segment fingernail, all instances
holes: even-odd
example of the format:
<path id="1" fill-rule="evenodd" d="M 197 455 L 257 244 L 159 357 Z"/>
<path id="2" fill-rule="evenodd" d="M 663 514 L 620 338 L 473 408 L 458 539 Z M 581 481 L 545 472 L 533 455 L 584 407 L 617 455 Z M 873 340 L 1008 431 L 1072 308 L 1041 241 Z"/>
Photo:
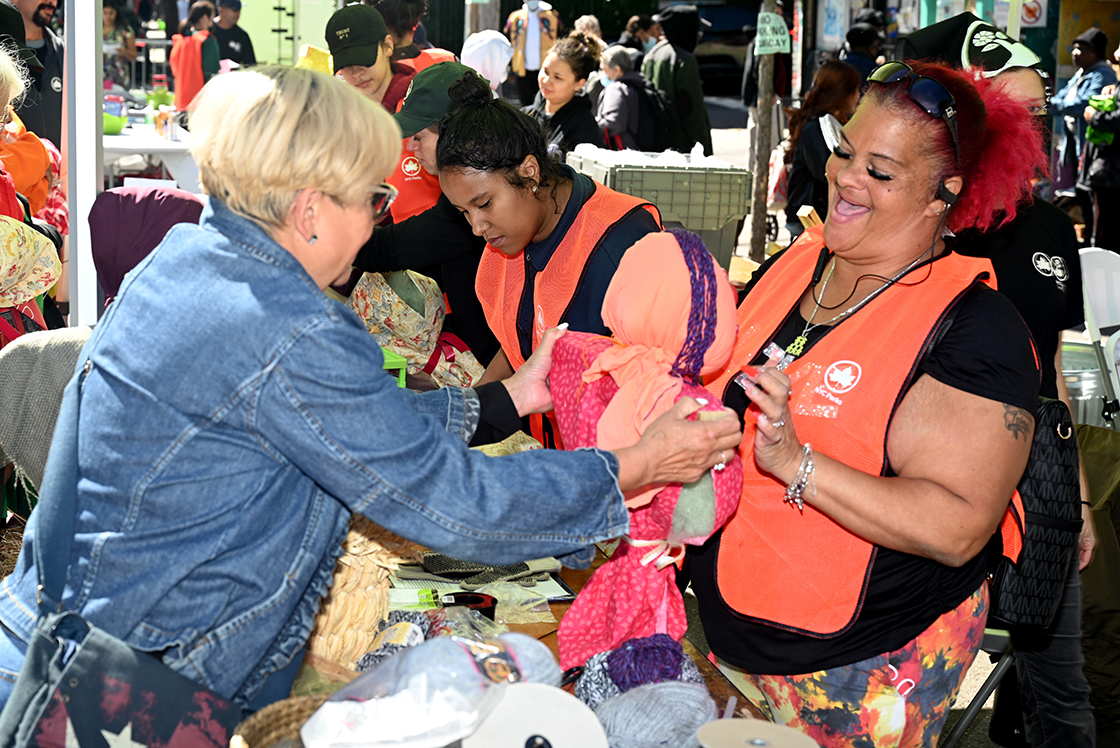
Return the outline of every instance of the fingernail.
<path id="1" fill-rule="evenodd" d="M 696 401 L 699 405 L 704 406 L 708 405 L 708 400 L 704 398 L 696 398 Z"/>
<path id="2" fill-rule="evenodd" d="M 564 322 L 557 325 L 557 329 L 562 330 L 567 330 L 569 326 L 569 323 L 565 322 Z"/>
<path id="3" fill-rule="evenodd" d="M 757 377 L 759 373 L 759 369 L 755 367 L 747 365 L 743 365 L 740 370 L 743 374 L 749 379 L 753 381 Z"/>

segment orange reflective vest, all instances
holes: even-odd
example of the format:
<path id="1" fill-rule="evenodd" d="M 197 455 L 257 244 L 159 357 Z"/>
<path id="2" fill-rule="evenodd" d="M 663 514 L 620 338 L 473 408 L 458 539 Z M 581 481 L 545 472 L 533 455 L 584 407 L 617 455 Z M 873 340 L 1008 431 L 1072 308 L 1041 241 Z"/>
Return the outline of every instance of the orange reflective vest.
<path id="1" fill-rule="evenodd" d="M 397 60 L 401 64 L 407 65 L 419 72 L 435 64 L 450 61 L 456 61 L 455 55 L 452 52 L 439 48 L 422 49 L 417 57 Z"/>
<path id="2" fill-rule="evenodd" d="M 567 310 L 579 287 L 589 261 L 613 227 L 638 210 L 647 210 L 660 225 L 660 214 L 655 206 L 639 198 L 616 192 L 596 182 L 594 194 L 585 202 L 545 267 L 535 276 L 533 298 L 536 307 L 533 314 L 532 350 L 538 346 L 545 330 L 556 326 L 563 321 Z M 525 282 L 524 252 L 509 257 L 488 244 L 479 265 L 476 281 L 476 290 L 490 328 L 495 334 L 515 371 L 525 362 L 517 332 L 517 317 Z M 551 431 L 559 447 L 559 429 L 554 427 Z M 537 431 L 539 420 L 538 416 L 533 422 L 533 431 Z"/>
<path id="3" fill-rule="evenodd" d="M 197 31 L 189 36 L 173 35 L 173 45 L 169 59 L 175 85 L 175 108 L 181 111 L 186 110 L 205 84 L 205 79 L 202 64 L 202 45 L 209 37 L 209 31 Z"/>
<path id="4" fill-rule="evenodd" d="M 441 193 L 441 189 L 438 177 L 427 172 L 415 156 L 407 147 L 408 139 L 402 140 L 402 154 L 397 166 L 385 180 L 398 189 L 398 196 L 389 207 L 394 223 L 400 223 L 408 218 L 422 213 L 435 205 Z"/>
<path id="5" fill-rule="evenodd" d="M 845 464 L 872 475 L 884 475 L 888 466 L 886 447 L 891 420 L 944 316 L 975 284 L 993 275 L 989 260 L 950 254 L 921 269 L 930 276 L 915 286 L 893 285 L 817 342 L 784 370 L 792 382 L 790 409 L 797 417 L 798 437 L 819 452 L 842 459 Z M 841 526 L 807 503 L 802 514 L 783 501 L 786 485 L 758 469 L 750 455 L 755 433 L 754 419 L 748 419 L 740 448 L 744 467 L 743 490 L 738 510 L 721 534 L 716 576 L 721 596 L 732 609 L 745 617 L 807 635 L 830 636 L 843 632 L 859 615 L 875 555 L 875 546 Z M 721 394 L 732 377 L 765 347 L 806 292 L 823 244 L 823 226 L 807 230 L 760 280 L 739 309 L 739 337 L 727 371 L 708 388 Z"/>

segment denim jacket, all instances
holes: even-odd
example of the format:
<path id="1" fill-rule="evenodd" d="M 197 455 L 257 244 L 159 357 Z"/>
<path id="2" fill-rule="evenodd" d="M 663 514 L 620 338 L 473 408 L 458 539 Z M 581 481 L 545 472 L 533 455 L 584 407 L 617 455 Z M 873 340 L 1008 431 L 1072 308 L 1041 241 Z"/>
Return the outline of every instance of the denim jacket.
<path id="1" fill-rule="evenodd" d="M 582 552 L 592 542 L 627 533 L 630 520 L 617 484 L 618 460 L 604 450 L 538 451 L 494 459 L 467 448 L 478 400 L 473 391 L 447 389 L 421 394 L 406 392 L 383 370 L 380 350 L 355 314 L 323 295 L 295 258 L 255 225 L 212 198 L 199 226 L 176 225 L 153 254 L 134 270 L 78 358 L 78 372 L 85 370 L 77 429 L 77 515 L 62 606 L 139 650 L 157 654 L 172 669 L 245 706 L 261 691 L 269 674 L 279 672 L 301 654 L 330 579 L 351 512 L 359 512 L 394 532 L 456 557 L 499 563 Z M 0 621 L 26 642 L 36 619 L 35 521 L 28 525 L 17 567 L 0 588 Z"/>

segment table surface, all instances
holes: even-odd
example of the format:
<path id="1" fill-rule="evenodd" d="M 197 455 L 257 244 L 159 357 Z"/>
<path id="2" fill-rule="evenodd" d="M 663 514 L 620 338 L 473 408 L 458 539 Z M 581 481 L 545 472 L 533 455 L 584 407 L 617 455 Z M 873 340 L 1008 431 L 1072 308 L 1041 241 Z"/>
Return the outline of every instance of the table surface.
<path id="1" fill-rule="evenodd" d="M 717 706 L 718 713 L 722 715 L 731 697 L 736 699 L 734 714 L 738 717 L 763 719 L 764 717 L 742 694 L 686 637 L 682 643 L 685 651 L 697 666 Z M 560 620 L 572 604 L 565 602 L 552 602 L 551 607 L 557 623 L 519 624 L 510 625 L 510 629 L 532 636 L 543 643 L 559 658 L 557 633 Z M 595 570 L 605 562 L 607 558 L 598 550 L 591 568 L 583 570 L 563 569 L 559 576 L 577 593 L 583 588 Z"/>
<path id="2" fill-rule="evenodd" d="M 133 125 L 128 127 L 118 135 L 103 135 L 103 148 L 105 152 L 130 154 L 135 153 L 185 153 L 190 149 L 190 143 L 182 141 L 173 141 L 161 136 L 155 131 L 154 126 L 146 125 Z"/>

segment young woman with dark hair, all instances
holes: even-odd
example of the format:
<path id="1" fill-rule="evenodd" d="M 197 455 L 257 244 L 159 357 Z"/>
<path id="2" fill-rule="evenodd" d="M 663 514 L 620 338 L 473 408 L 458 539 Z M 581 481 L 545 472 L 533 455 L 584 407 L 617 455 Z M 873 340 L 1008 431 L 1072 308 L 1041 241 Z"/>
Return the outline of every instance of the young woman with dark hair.
<path id="1" fill-rule="evenodd" d="M 604 295 L 624 252 L 641 237 L 660 230 L 660 216 L 654 205 L 609 189 L 553 159 L 540 128 L 533 119 L 506 102 L 491 97 L 487 89 L 458 82 L 449 89 L 449 96 L 460 108 L 443 121 L 436 153 L 443 193 L 487 242 L 475 285 L 489 324 L 503 346 L 483 377 L 483 382 L 504 378 L 520 367 L 540 342 L 543 331 L 565 321 L 575 331 L 610 335 L 600 315 Z M 536 428 L 547 444 L 555 439 Z"/>
<path id="2" fill-rule="evenodd" d="M 845 62 L 827 61 L 816 72 L 813 84 L 800 108 L 785 110 L 789 118 L 790 143 L 784 159 L 790 167 L 787 208 L 786 212 L 787 223 L 794 238 L 801 233 L 801 225 L 794 216 L 804 204 L 813 206 L 822 220 L 828 215 L 828 184 L 825 174 L 825 165 L 831 153 L 831 148 L 826 142 L 824 128 L 845 124 L 853 114 L 859 101 L 861 77 L 857 69 Z"/>
<path id="3" fill-rule="evenodd" d="M 984 282 L 992 277 L 991 261 L 956 254 L 945 230 L 995 227 L 1014 219 L 1019 204 L 1030 197 L 1029 180 L 1044 163 L 1039 129 L 1023 106 L 992 82 L 942 65 L 889 63 L 872 72 L 871 83 L 827 165 L 830 199 L 828 219 L 756 271 L 739 311 L 739 337 L 727 371 L 707 386 L 742 414 L 744 483 L 738 510 L 727 526 L 686 561 L 709 643 L 723 671 L 757 694 L 778 721 L 805 732 L 824 746 L 934 746 L 950 705 L 978 649 L 988 612 L 987 573 L 1002 548 L 998 531 L 1029 455 L 1039 388 L 1038 368 L 1027 328 L 1011 303 Z"/>
<path id="4" fill-rule="evenodd" d="M 583 91 L 589 76 L 598 69 L 603 46 L 595 36 L 574 32 L 554 46 L 544 60 L 538 78 L 540 90 L 533 104 L 523 109 L 547 131 L 548 145 L 566 153 L 581 143 L 601 143 L 601 132 L 596 122 L 591 100 Z"/>

